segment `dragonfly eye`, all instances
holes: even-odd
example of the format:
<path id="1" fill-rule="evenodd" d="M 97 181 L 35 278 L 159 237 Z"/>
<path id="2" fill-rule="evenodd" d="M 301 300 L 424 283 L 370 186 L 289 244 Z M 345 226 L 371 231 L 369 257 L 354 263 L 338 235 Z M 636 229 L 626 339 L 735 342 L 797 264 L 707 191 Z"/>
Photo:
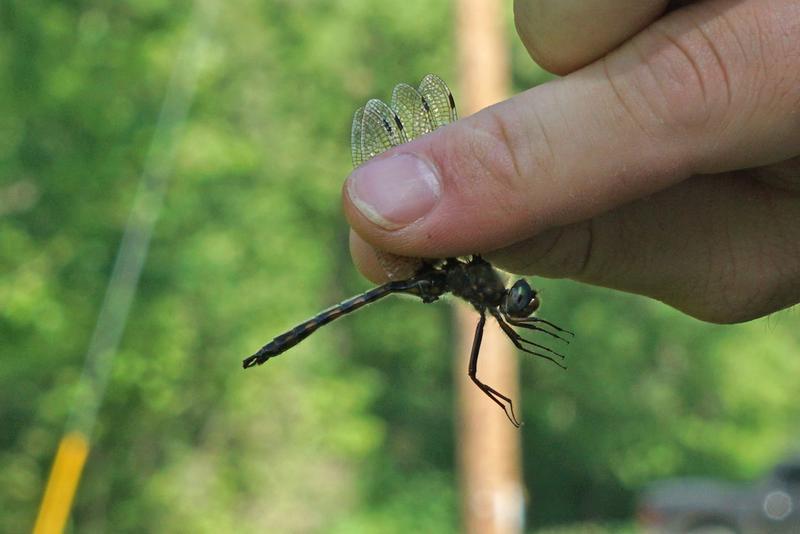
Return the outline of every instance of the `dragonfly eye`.
<path id="1" fill-rule="evenodd" d="M 526 280 L 520 279 L 508 290 L 503 305 L 503 310 L 509 315 L 513 317 L 522 318 L 530 316 L 539 306 L 539 300 L 536 291 L 532 289 Z"/>

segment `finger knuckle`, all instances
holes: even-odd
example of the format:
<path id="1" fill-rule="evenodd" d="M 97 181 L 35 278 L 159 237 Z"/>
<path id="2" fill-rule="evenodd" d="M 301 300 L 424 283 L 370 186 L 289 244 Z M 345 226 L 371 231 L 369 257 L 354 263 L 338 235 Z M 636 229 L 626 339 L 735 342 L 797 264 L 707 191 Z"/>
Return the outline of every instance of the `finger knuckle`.
<path id="1" fill-rule="evenodd" d="M 800 27 L 798 6 L 775 7 L 782 2 L 772 2 L 774 9 L 759 5 L 723 10 L 710 4 L 698 4 L 665 18 L 632 41 L 641 61 L 634 78 L 646 110 L 670 133 L 718 132 L 721 137 L 729 130 L 739 128 L 757 114 L 773 116 L 797 109 L 800 98 Z M 796 12 L 794 17 L 786 10 Z"/>
<path id="2" fill-rule="evenodd" d="M 761 104 L 781 113 L 788 111 L 797 117 L 800 110 L 800 4 L 791 1 L 781 9 L 755 11 L 749 19 L 755 43 L 754 50 L 756 55 L 754 62 L 760 66 L 757 72 L 763 73 L 758 82 L 758 98 L 754 99 Z M 800 116 L 792 124 L 794 132 L 800 132 Z"/>
<path id="3" fill-rule="evenodd" d="M 655 122 L 657 126 L 665 129 L 670 134 L 691 134 L 708 129 L 710 125 L 723 126 L 731 101 L 731 77 L 728 66 L 719 51 L 717 39 L 700 26 L 684 23 L 679 32 L 670 24 L 655 24 L 652 30 L 634 41 L 635 49 L 641 58 L 640 66 L 634 74 L 634 85 L 639 91 L 639 101 L 644 104 L 644 110 Z"/>
<path id="4" fill-rule="evenodd" d="M 471 119 L 463 122 L 464 127 L 455 132 L 443 146 L 446 153 L 441 156 L 448 161 L 443 167 L 445 173 L 451 175 L 444 178 L 446 182 L 459 189 L 458 193 L 461 198 L 473 198 L 476 203 L 493 202 L 497 208 L 510 210 L 519 209 L 519 206 L 511 205 L 521 200 L 524 195 L 508 194 L 524 190 L 524 173 L 530 166 L 524 141 L 519 141 L 519 136 L 525 130 L 504 115 L 490 107 Z M 487 199 L 485 195 L 491 195 L 495 198 Z"/>

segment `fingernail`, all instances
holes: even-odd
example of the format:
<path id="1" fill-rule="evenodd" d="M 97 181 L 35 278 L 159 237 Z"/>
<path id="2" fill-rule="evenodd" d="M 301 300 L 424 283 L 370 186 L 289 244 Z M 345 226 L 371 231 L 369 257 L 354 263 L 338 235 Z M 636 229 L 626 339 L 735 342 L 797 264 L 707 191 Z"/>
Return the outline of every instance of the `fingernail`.
<path id="1" fill-rule="evenodd" d="M 389 230 L 394 230 L 408 225 L 423 217 L 433 209 L 441 195 L 441 187 L 438 175 L 425 161 L 411 154 L 400 154 L 391 157 L 367 163 L 355 170 L 349 179 L 347 187 L 348 195 L 354 204 L 364 216 L 377 225 Z"/>

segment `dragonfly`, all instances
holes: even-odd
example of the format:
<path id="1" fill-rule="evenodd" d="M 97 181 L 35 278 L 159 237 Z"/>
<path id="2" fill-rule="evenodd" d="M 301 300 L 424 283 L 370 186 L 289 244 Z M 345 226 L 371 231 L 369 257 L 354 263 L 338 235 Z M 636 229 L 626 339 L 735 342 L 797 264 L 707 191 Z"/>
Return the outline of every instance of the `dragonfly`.
<path id="1" fill-rule="evenodd" d="M 404 294 L 420 298 L 423 303 L 433 303 L 449 292 L 468 302 L 478 313 L 479 317 L 474 334 L 468 367 L 468 376 L 479 389 L 503 410 L 510 422 L 517 428 L 521 424 L 515 414 L 512 400 L 477 377 L 478 359 L 488 314 L 495 319 L 503 332 L 519 350 L 547 360 L 563 368 L 564 355 L 544 345 L 525 338 L 514 329 L 519 328 L 538 332 L 568 344 L 573 333 L 534 315 L 540 305 L 539 293 L 522 277 L 507 287 L 500 272 L 478 254 L 466 257 L 453 257 L 442 259 L 422 259 L 416 273 L 408 279 L 390 281 L 332 306 L 273 339 L 243 361 L 244 369 L 260 365 L 292 348 L 323 326 L 389 295 Z M 351 151 L 354 168 L 385 151 L 419 137 L 457 120 L 456 105 L 452 94 L 445 82 L 435 74 L 427 74 L 416 88 L 406 83 L 396 84 L 389 104 L 377 99 L 371 99 L 355 112 L 351 132 Z"/>

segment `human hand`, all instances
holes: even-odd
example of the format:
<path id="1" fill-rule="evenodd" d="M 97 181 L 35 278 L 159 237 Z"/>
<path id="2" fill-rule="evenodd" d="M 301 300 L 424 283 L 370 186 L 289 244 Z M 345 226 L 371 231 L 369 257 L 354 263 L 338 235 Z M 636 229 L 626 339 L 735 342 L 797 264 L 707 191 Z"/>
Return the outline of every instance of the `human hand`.
<path id="1" fill-rule="evenodd" d="M 737 322 L 761 316 L 800 301 L 800 3 L 795 0 L 700 0 L 675 6 L 665 0 L 516 0 L 515 15 L 518 32 L 533 58 L 548 70 L 565 75 L 388 152 L 362 165 L 348 178 L 344 196 L 345 212 L 352 227 L 351 250 L 358 269 L 376 282 L 386 278 L 376 259 L 374 249 L 412 257 L 444 257 L 481 253 L 500 268 L 515 272 L 567 278 L 653 297 L 700 319 L 717 322 Z"/>

